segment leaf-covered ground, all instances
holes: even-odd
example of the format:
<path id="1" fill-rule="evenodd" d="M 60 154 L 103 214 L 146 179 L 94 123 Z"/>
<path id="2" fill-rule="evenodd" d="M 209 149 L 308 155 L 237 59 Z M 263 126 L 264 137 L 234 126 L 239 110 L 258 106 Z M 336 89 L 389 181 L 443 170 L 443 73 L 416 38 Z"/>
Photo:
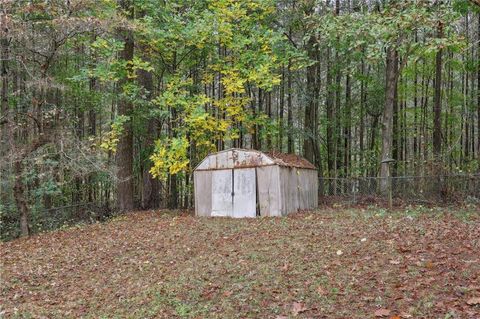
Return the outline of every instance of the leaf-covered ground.
<path id="1" fill-rule="evenodd" d="M 390 213 L 380 209 L 344 209 L 338 208 L 293 215 L 287 218 L 264 218 L 239 220 L 198 218 L 161 212 L 141 212 L 119 217 L 106 223 L 59 231 L 1 244 L 1 273 L 0 310 L 5 317 L 60 318 L 309 318 L 480 318 L 480 213 L 477 209 L 450 211 L 446 209 L 423 210 L 413 209 Z"/>

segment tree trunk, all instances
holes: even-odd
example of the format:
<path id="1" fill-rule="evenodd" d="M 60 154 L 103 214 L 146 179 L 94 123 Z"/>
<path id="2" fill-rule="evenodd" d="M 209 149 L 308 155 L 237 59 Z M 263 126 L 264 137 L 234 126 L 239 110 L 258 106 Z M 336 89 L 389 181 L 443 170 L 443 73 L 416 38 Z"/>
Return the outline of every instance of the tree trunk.
<path id="1" fill-rule="evenodd" d="M 25 188 L 22 180 L 23 166 L 21 159 L 16 159 L 14 165 L 15 182 L 14 187 L 14 196 L 17 209 L 20 216 L 20 222 L 21 236 L 29 236 L 30 232 L 29 225 L 29 208 L 28 208 L 25 196 Z"/>
<path id="2" fill-rule="evenodd" d="M 364 147 L 365 124 L 365 111 L 367 94 L 366 93 L 366 81 L 362 79 L 361 84 L 360 93 L 360 117 L 359 140 L 359 160 L 360 158 L 359 166 L 363 175 L 364 168 L 364 151 L 365 145 Z M 362 78 L 365 76 L 365 62 L 362 58 L 361 69 Z"/>
<path id="3" fill-rule="evenodd" d="M 392 127 L 392 158 L 396 161 L 390 165 L 390 172 L 392 176 L 396 176 L 397 172 L 397 163 L 399 159 L 399 105 L 398 88 L 398 84 L 395 88 L 395 94 L 393 106 Z"/>
<path id="4" fill-rule="evenodd" d="M 153 178 L 150 172 L 151 165 L 150 161 L 146 159 L 143 166 L 142 177 L 141 209 L 152 209 L 160 207 L 160 183 L 158 179 Z M 143 149 L 147 149 L 151 148 L 157 135 L 158 127 L 157 122 L 154 118 L 148 119 L 146 135 L 143 141 Z M 139 84 L 148 92 L 145 92 L 147 100 L 150 100 L 152 95 L 153 87 L 153 78 L 152 73 L 141 69 L 138 76 Z"/>
<path id="5" fill-rule="evenodd" d="M 293 101 L 292 80 L 292 73 L 290 61 L 288 65 L 287 88 L 287 105 L 288 111 L 287 115 L 288 133 L 287 144 L 288 153 L 294 153 L 294 149 L 293 128 L 293 104 L 292 99 Z"/>
<path id="6" fill-rule="evenodd" d="M 327 95 L 326 102 L 327 128 L 326 132 L 327 146 L 327 156 L 328 176 L 333 178 L 334 160 L 334 112 L 333 101 L 332 78 L 332 70 L 331 53 L 331 49 L 327 48 L 326 58 L 327 60 L 327 70 L 326 81 Z"/>
<path id="7" fill-rule="evenodd" d="M 442 57 L 443 51 L 440 47 L 436 54 L 435 82 L 434 95 L 434 108 L 433 139 L 433 150 L 435 161 L 440 161 L 442 140 L 441 135 L 441 98 L 442 76 Z M 443 36 L 443 26 L 441 22 L 438 22 L 437 37 L 440 38 Z"/>
<path id="8" fill-rule="evenodd" d="M 256 124 L 255 135 L 255 145 L 254 149 L 261 150 L 262 148 L 262 135 L 260 131 L 262 128 L 257 125 Z M 263 110 L 264 91 L 260 88 L 257 89 L 258 93 L 257 110 L 257 114 L 262 114 Z"/>
<path id="9" fill-rule="evenodd" d="M 266 93 L 266 112 L 269 119 L 270 120 L 272 120 L 272 99 L 271 97 L 272 95 L 270 91 Z M 267 134 L 266 141 L 267 146 L 267 150 L 271 151 L 272 149 L 272 138 L 271 134 Z"/>
<path id="10" fill-rule="evenodd" d="M 153 178 L 150 173 L 151 163 L 149 159 L 142 159 L 144 162 L 142 166 L 142 177 L 141 198 L 141 202 L 140 204 L 142 209 L 150 209 L 159 208 L 160 204 L 160 183 L 159 179 Z M 153 75 L 150 71 L 142 70 L 138 70 L 138 80 L 139 84 L 143 89 L 146 100 L 150 101 L 152 97 L 154 88 L 153 79 Z M 142 142 L 142 149 L 146 150 L 151 149 L 157 136 L 158 129 L 158 125 L 155 118 L 148 118 L 147 125 L 146 135 Z M 149 56 L 145 53 L 147 48 L 141 45 L 140 49 L 144 52 L 143 60 L 149 62 L 150 60 Z M 142 17 L 145 13 L 141 13 Z"/>
<path id="11" fill-rule="evenodd" d="M 7 18 L 6 12 L 1 12 L 0 23 L 1 41 L 0 39 L 1 51 L 1 77 L 2 81 L 1 96 L 1 112 L 0 114 L 1 118 L 9 119 L 9 111 L 8 88 L 8 71 L 9 49 L 8 31 Z M 9 123 L 3 123 L 3 121 L 0 121 L 0 156 L 5 156 L 8 152 L 8 145 L 6 142 L 8 138 L 7 134 L 7 130 L 4 130 L 1 125 L 6 124 L 8 127 Z"/>
<path id="12" fill-rule="evenodd" d="M 130 118 L 124 125 L 124 131 L 118 142 L 116 156 L 116 162 L 118 171 L 116 184 L 117 188 L 117 209 L 120 211 L 127 211 L 132 210 L 134 206 L 133 199 L 133 141 L 132 122 Z M 124 42 L 123 50 L 120 53 L 121 58 L 126 61 L 133 61 L 134 46 L 133 31 L 126 29 L 120 29 L 119 32 L 121 38 Z M 118 104 L 118 115 L 122 116 L 132 116 L 132 105 L 126 98 L 122 96 L 123 86 L 132 80 L 124 78 L 118 82 L 118 88 L 120 97 Z M 132 18 L 132 10 L 130 0 L 119 0 L 118 2 L 121 8 L 127 12 L 130 18 Z M 131 73 L 131 70 L 126 71 Z"/>
<path id="13" fill-rule="evenodd" d="M 307 98 L 304 117 L 304 143 L 303 145 L 304 157 L 308 160 L 313 163 L 315 162 L 315 149 L 314 145 L 315 141 L 315 113 L 318 89 L 316 85 L 316 79 L 317 71 L 316 73 L 317 63 L 316 58 L 315 39 L 313 35 L 311 35 L 307 44 L 307 53 L 310 59 L 316 62 L 307 68 Z"/>
<path id="14" fill-rule="evenodd" d="M 384 109 L 382 123 L 382 148 L 380 178 L 381 178 L 380 185 L 381 191 L 385 193 L 388 191 L 389 183 L 388 179 L 390 176 L 390 170 L 388 160 L 392 158 L 392 150 L 393 132 L 392 127 L 393 123 L 393 112 L 395 100 L 395 94 L 399 70 L 398 69 L 398 57 L 396 49 L 392 47 L 387 48 L 386 69 L 386 92 Z"/>
<path id="15" fill-rule="evenodd" d="M 477 68 L 477 161 L 480 162 L 480 12 L 478 15 L 478 31 L 477 35 L 479 40 L 477 43 L 477 59 L 478 63 Z M 480 172 L 480 168 L 479 166 L 479 170 Z"/>
<path id="16" fill-rule="evenodd" d="M 340 56 L 338 48 L 335 52 L 335 69 L 336 73 L 335 82 L 335 103 L 334 114 L 335 112 L 334 121 L 334 151 L 333 149 L 334 157 L 334 177 L 337 178 L 340 170 L 341 173 L 343 167 L 342 160 L 342 135 L 341 137 L 342 130 L 341 107 L 341 84 L 342 74 L 340 66 L 341 61 Z M 340 0 L 336 0 L 335 9 L 335 15 L 338 16 L 340 15 Z M 341 42 L 338 36 L 337 38 L 337 42 Z M 335 188 L 336 191 L 336 185 Z"/>
<path id="17" fill-rule="evenodd" d="M 351 131 L 351 98 L 352 94 L 351 85 L 351 78 L 349 74 L 346 74 L 346 81 L 345 88 L 346 92 L 345 99 L 345 116 L 344 139 L 344 173 L 347 178 L 350 173 L 350 166 L 351 144 L 351 140 L 352 136 Z"/>
<path id="18" fill-rule="evenodd" d="M 3 11 L 0 18 L 1 20 L 1 41 L 0 39 L 1 47 L 1 68 L 0 72 L 2 81 L 1 82 L 2 87 L 1 90 L 0 134 L 0 159 L 2 159 L 0 166 L 3 164 L 3 159 L 6 159 L 9 153 L 10 148 L 10 144 L 13 144 L 13 140 L 9 142 L 8 131 L 13 123 L 9 122 L 14 119 L 10 115 L 9 109 L 8 88 L 8 62 L 9 54 L 8 29 L 6 22 L 6 15 Z M 11 192 L 11 187 L 10 183 L 2 183 L 0 185 L 0 203 L 7 203 Z"/>
<path id="19" fill-rule="evenodd" d="M 277 147 L 278 151 L 283 152 L 283 145 L 284 129 L 284 125 L 285 93 L 285 67 L 286 66 L 282 65 L 282 80 L 280 88 L 279 97 L 279 120 L 278 118 L 279 134 L 277 143 Z"/>

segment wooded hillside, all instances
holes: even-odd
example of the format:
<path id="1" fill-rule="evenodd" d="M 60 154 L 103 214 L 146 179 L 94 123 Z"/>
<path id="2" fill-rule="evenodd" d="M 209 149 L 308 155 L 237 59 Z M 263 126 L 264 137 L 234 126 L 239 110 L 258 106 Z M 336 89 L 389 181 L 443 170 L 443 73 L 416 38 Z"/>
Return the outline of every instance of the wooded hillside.
<path id="1" fill-rule="evenodd" d="M 457 174 L 478 174 L 480 170 L 480 11 L 475 1 L 381 0 L 200 0 L 157 1 L 153 0 L 5 0 L 1 2 L 1 26 L 0 195 L 1 238 L 11 238 L 80 221 L 102 220 L 112 212 L 163 207 L 187 208 L 192 206 L 192 170 L 208 153 L 232 147 L 296 153 L 313 162 L 322 178 L 361 177 L 416 176 L 439 176 Z M 382 182 L 378 187 L 383 191 L 389 186 Z"/>

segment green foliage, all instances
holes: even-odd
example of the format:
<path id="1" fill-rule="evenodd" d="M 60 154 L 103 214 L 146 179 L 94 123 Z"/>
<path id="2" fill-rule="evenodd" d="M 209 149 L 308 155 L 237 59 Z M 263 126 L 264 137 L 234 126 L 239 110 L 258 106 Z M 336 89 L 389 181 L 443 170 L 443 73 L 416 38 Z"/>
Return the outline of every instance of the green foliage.
<path id="1" fill-rule="evenodd" d="M 287 48 L 283 35 L 272 28 L 269 22 L 275 9 L 273 1 L 256 1 L 250 0 L 236 1 L 227 0 L 223 1 L 208 1 L 191 9 L 197 14 L 179 14 L 176 8 L 166 5 L 165 9 L 173 14 L 168 16 L 156 10 L 152 17 L 141 20 L 139 29 L 146 45 L 161 52 L 164 62 L 171 61 L 175 63 L 177 58 L 183 55 L 185 67 L 189 66 L 188 55 L 196 52 L 209 61 L 208 65 L 200 70 L 202 76 L 201 80 L 190 77 L 182 77 L 179 69 L 169 77 L 165 90 L 154 99 L 153 104 L 160 110 L 153 113 L 176 115 L 169 120 L 175 121 L 175 138 L 161 137 L 151 158 L 154 165 L 152 172 L 157 178 L 163 176 L 161 172 L 177 173 L 188 169 L 185 158 L 188 147 L 195 147 L 197 160 L 214 150 L 217 140 L 230 141 L 240 138 L 240 128 L 248 133 L 260 124 L 263 128 L 263 134 L 272 134 L 276 131 L 263 114 L 253 114 L 250 108 L 251 98 L 247 91 L 253 86 L 269 91 L 280 84 L 280 75 L 277 71 L 278 62 L 284 59 Z M 213 85 L 214 81 L 219 81 L 224 93 L 220 96 L 211 99 L 197 90 L 200 85 Z M 175 145 L 179 146 L 180 156 L 174 157 L 170 149 Z M 154 23 L 158 20 L 162 21 L 162 33 Z M 143 2 L 144 7 L 150 7 L 147 2 Z M 229 54 L 219 52 L 219 47 Z"/>
<path id="2" fill-rule="evenodd" d="M 45 1 L 5 1 L 2 8 L 8 16 L 9 59 L 5 59 L 9 111 L 13 112 L 15 125 L 12 144 L 1 140 L 1 193 L 8 193 L 0 206 L 1 235 L 18 236 L 19 218 L 13 195 L 11 157 L 25 156 L 21 173 L 32 229 L 36 231 L 53 228 L 75 219 L 92 218 L 88 211 L 46 211 L 51 198 L 54 206 L 90 201 L 101 202 L 102 207 L 111 207 L 114 191 L 113 175 L 116 170 L 113 156 L 126 125 L 132 128 L 134 156 L 133 165 L 135 182 L 144 181 L 148 171 L 156 177 L 167 181 L 170 174 L 179 174 L 179 200 L 187 202 L 192 188 L 190 171 L 206 154 L 215 151 L 219 145 L 287 149 L 287 140 L 293 142 L 291 151 L 301 155 L 306 137 L 313 137 L 316 143 L 315 158 L 327 177 L 374 174 L 378 171 L 385 92 L 385 52 L 392 47 L 399 53 L 401 71 L 398 87 L 395 139 L 402 153 L 397 170 L 406 174 L 429 174 L 431 159 L 432 102 L 435 73 L 435 59 L 439 50 L 443 48 L 442 125 L 443 157 L 450 173 L 479 172 L 475 142 L 477 131 L 477 16 L 479 9 L 467 0 L 444 1 L 440 4 L 425 0 L 389 1 L 340 1 L 340 14 L 335 13 L 335 2 L 279 0 L 185 0 L 171 1 L 143 0 L 127 1 L 135 15 L 129 16 L 116 0 Z M 315 136 L 305 132 L 306 106 L 313 86 L 318 90 L 315 102 Z M 134 35 L 134 57 L 127 62 L 121 58 L 126 30 Z M 48 143 L 35 150 L 29 149 L 44 135 Z M 126 115 L 118 116 L 120 101 L 130 107 Z M 143 198 L 143 187 L 135 187 L 135 199 Z M 436 35 L 440 21 L 443 27 L 443 37 Z M 327 132 L 332 134 L 333 147 L 327 143 Z M 315 69 L 314 80 L 305 75 Z M 2 112 L 0 122 L 6 123 Z"/>
<path id="3" fill-rule="evenodd" d="M 111 130 L 106 133 L 104 137 L 99 146 L 104 150 L 113 152 L 114 153 L 116 152 L 116 148 L 120 138 L 124 131 L 124 125 L 131 119 L 127 116 L 119 115 L 121 116 L 117 116 L 111 125 Z"/>
<path id="4" fill-rule="evenodd" d="M 465 47 L 465 42 L 454 30 L 454 23 L 459 17 L 451 5 L 432 6 L 428 1 L 417 1 L 409 0 L 390 4 L 381 12 L 376 11 L 364 12 L 357 14 L 339 15 L 327 14 L 319 22 L 318 31 L 327 38 L 331 46 L 350 56 L 358 59 L 366 57 L 369 62 L 382 62 L 385 58 L 386 47 L 393 46 L 405 58 L 411 57 L 415 60 L 436 53 L 439 48 L 456 50 Z M 445 27 L 443 38 L 429 37 L 422 44 L 414 39 L 420 33 L 435 34 L 440 20 Z"/>

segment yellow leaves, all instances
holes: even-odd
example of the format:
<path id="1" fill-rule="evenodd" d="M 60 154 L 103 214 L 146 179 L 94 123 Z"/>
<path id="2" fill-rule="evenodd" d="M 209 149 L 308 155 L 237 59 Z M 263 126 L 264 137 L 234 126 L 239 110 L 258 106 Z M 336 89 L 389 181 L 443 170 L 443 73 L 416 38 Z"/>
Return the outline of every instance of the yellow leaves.
<path id="1" fill-rule="evenodd" d="M 176 174 L 187 170 L 189 165 L 188 152 L 189 143 L 186 137 L 179 138 L 168 139 L 165 141 L 157 140 L 154 153 L 150 157 L 151 162 L 152 160 L 153 165 L 150 172 L 154 178 L 164 179 L 167 177 L 167 173 Z"/>
<path id="2" fill-rule="evenodd" d="M 261 47 L 261 51 L 264 53 L 271 53 L 271 46 L 269 42 L 264 42 Z M 275 58 L 274 56 L 273 58 Z"/>
<path id="3" fill-rule="evenodd" d="M 248 73 L 248 81 L 256 84 L 260 87 L 264 89 L 271 89 L 275 86 L 281 84 L 281 79 L 280 75 L 274 73 L 273 71 L 274 67 L 274 63 L 264 63 L 259 65 Z"/>
<path id="4" fill-rule="evenodd" d="M 188 129 L 189 135 L 190 140 L 194 142 L 198 146 L 206 146 L 209 150 L 211 144 L 210 140 L 218 137 L 220 129 L 216 118 L 204 111 L 201 112 L 197 109 L 185 115 L 185 123 Z"/>
<path id="5" fill-rule="evenodd" d="M 125 116 L 121 115 L 123 116 L 118 116 L 115 120 L 111 125 L 111 130 L 105 134 L 103 141 L 99 144 L 100 148 L 106 151 L 110 151 L 114 153 L 116 152 L 116 148 L 120 138 L 124 131 L 124 127 L 125 123 L 129 120 L 129 116 Z"/>
<path id="6" fill-rule="evenodd" d="M 228 121 L 224 120 L 220 120 L 218 123 L 218 127 L 217 127 L 219 131 L 223 132 L 227 132 L 228 128 L 229 130 L 230 124 Z"/>
<path id="7" fill-rule="evenodd" d="M 202 79 L 203 83 L 208 84 L 213 82 L 214 78 L 214 74 L 209 72 L 205 72 L 203 75 Z"/>
<path id="8" fill-rule="evenodd" d="M 170 167 L 170 174 L 176 174 L 182 171 L 186 170 L 187 166 L 188 168 L 189 160 L 183 160 L 185 161 L 178 162 L 174 162 Z"/>
<path id="9" fill-rule="evenodd" d="M 167 152 L 166 148 L 161 145 L 157 145 L 158 149 L 157 147 L 155 151 L 150 157 L 150 159 L 153 163 L 154 164 L 150 170 L 151 175 L 155 178 L 159 178 L 164 177 L 164 174 L 167 169 L 166 161 L 167 157 Z"/>
<path id="10" fill-rule="evenodd" d="M 252 4 L 252 0 L 245 0 L 241 1 L 235 0 L 226 0 L 222 1 L 210 1 L 209 9 L 215 12 L 217 16 L 221 18 L 223 22 L 230 22 L 234 20 L 243 18 L 247 16 L 247 11 L 244 4 Z"/>
<path id="11" fill-rule="evenodd" d="M 232 69 L 228 69 L 221 72 L 224 76 L 223 79 L 223 83 L 225 90 L 226 94 L 242 93 L 246 92 L 244 86 L 246 82 L 246 79 L 241 77 L 240 74 L 239 70 L 238 70 L 234 68 Z"/>

